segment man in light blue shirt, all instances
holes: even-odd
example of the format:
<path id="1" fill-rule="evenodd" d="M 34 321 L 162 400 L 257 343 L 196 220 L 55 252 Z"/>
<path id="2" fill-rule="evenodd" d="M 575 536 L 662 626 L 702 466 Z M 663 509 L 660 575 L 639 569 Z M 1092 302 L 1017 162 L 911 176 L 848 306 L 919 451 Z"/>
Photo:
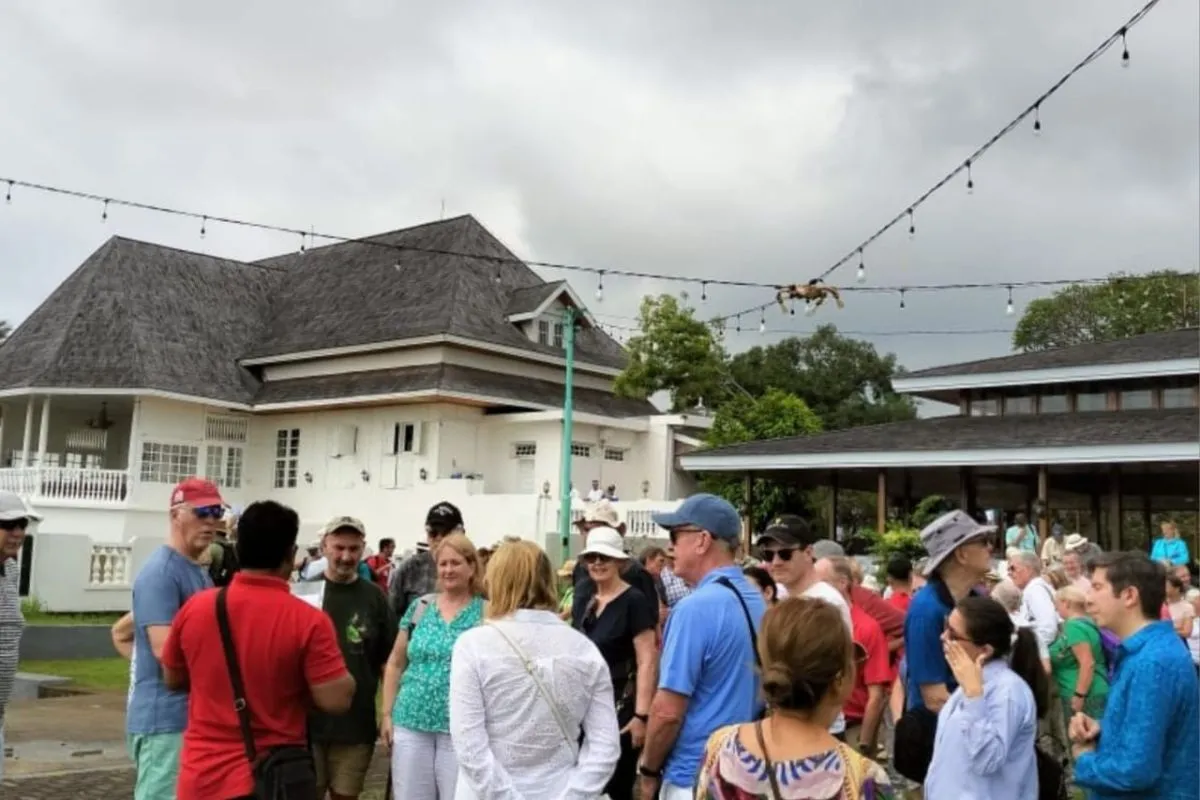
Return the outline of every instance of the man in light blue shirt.
<path id="1" fill-rule="evenodd" d="M 187 720 L 187 693 L 171 691 L 164 686 L 159 658 L 175 615 L 193 594 L 213 586 L 207 569 L 197 561 L 206 552 L 222 522 L 225 508 L 216 485 L 196 477 L 182 481 L 171 494 L 170 533 L 166 544 L 154 551 L 140 570 L 133 583 L 131 685 L 127 709 L 126 728 L 129 750 L 137 771 L 134 800 L 174 800 L 183 733 Z"/>
<path id="2" fill-rule="evenodd" d="M 1006 549 L 1014 548 L 1023 551 L 1038 554 L 1041 548 L 1037 531 L 1029 522 L 1024 513 L 1017 513 L 1014 519 L 1014 524 L 1007 529 L 1005 539 Z"/>
<path id="3" fill-rule="evenodd" d="M 753 720 L 761 710 L 758 694 L 756 638 L 765 607 L 761 593 L 745 579 L 734 559 L 742 525 L 736 510 L 727 501 L 710 494 L 697 494 L 686 499 L 675 512 L 654 514 L 654 523 L 668 530 L 674 550 L 676 574 L 695 588 L 673 607 L 668 618 L 660 663 L 659 687 L 652 704 L 639 772 L 642 796 L 665 800 L 689 799 L 708 739 L 720 727 Z"/>

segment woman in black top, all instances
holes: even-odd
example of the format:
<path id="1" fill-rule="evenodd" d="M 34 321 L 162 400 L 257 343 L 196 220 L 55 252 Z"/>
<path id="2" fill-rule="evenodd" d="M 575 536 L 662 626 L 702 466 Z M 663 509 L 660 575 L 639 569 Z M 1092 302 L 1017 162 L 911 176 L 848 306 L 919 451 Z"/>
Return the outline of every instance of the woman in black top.
<path id="1" fill-rule="evenodd" d="M 610 800 L 632 800 L 638 759 L 645 736 L 648 714 L 657 680 L 656 627 L 658 618 L 656 599 L 647 597 L 623 579 L 621 574 L 630 557 L 622 549 L 623 541 L 617 531 L 598 527 L 589 533 L 587 545 L 580 556 L 595 587 L 595 593 L 581 609 L 577 604 L 573 620 L 574 627 L 584 633 L 596 645 L 609 667 L 613 685 L 618 723 L 621 727 L 621 756 L 605 791 Z"/>

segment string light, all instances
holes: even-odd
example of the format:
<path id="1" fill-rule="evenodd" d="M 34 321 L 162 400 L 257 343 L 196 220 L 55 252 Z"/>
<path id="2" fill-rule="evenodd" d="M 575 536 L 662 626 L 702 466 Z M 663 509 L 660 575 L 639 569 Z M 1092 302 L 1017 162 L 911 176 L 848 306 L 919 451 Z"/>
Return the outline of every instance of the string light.
<path id="1" fill-rule="evenodd" d="M 202 220 L 199 234 L 201 239 L 204 239 L 206 236 L 207 216 L 203 216 Z"/>
<path id="2" fill-rule="evenodd" d="M 911 206 L 907 211 L 907 213 L 909 224 L 909 229 L 908 231 L 910 239 L 915 236 L 915 227 L 914 210 Z"/>
<path id="3" fill-rule="evenodd" d="M 604 293 L 603 280 L 604 272 L 600 271 L 598 274 L 598 278 L 597 287 L 595 295 L 597 302 L 603 302 Z"/>
<path id="4" fill-rule="evenodd" d="M 966 167 L 967 181 L 966 186 L 968 194 L 974 194 L 974 185 L 970 159 L 966 163 Z"/>
<path id="5" fill-rule="evenodd" d="M 14 181 L 9 179 L 7 182 L 6 203 L 11 204 L 12 200 L 12 192 Z"/>
<path id="6" fill-rule="evenodd" d="M 307 249 L 306 246 L 306 235 L 302 230 L 300 233 L 300 247 L 299 251 L 300 255 L 304 255 Z"/>
<path id="7" fill-rule="evenodd" d="M 761 312 L 759 331 L 760 335 L 764 334 L 766 333 L 766 329 L 765 310 Z"/>
<path id="8" fill-rule="evenodd" d="M 1015 312 L 1013 300 L 1013 287 L 1009 286 L 1007 289 L 1008 293 L 1006 309 L 1006 315 L 1012 316 Z"/>
<path id="9" fill-rule="evenodd" d="M 738 314 L 736 318 L 735 328 L 735 332 L 740 333 L 741 331 L 741 314 Z"/>
<path id="10" fill-rule="evenodd" d="M 1042 128 L 1040 117 L 1040 105 L 1034 106 L 1034 118 L 1033 127 L 1034 135 L 1040 137 Z"/>
<path id="11" fill-rule="evenodd" d="M 707 281 L 701 283 L 702 290 L 701 295 L 701 301 L 706 303 L 707 299 Z"/>
<path id="12" fill-rule="evenodd" d="M 905 294 L 906 290 L 901 288 L 899 295 L 900 297 L 899 306 L 902 310 L 906 308 L 905 299 Z"/>
<path id="13" fill-rule="evenodd" d="M 789 302 L 789 312 L 791 316 L 795 316 L 796 311 L 795 308 L 795 300 L 793 297 Z"/>
<path id="14" fill-rule="evenodd" d="M 1127 69 L 1130 65 L 1130 54 L 1128 49 L 1126 37 L 1127 35 L 1127 28 L 1122 28 L 1120 32 L 1122 45 L 1121 66 Z"/>
<path id="15" fill-rule="evenodd" d="M 858 252 L 859 256 L 859 262 L 856 275 L 856 279 L 858 283 L 863 283 L 866 279 L 866 271 L 863 251 L 861 247 Z"/>
<path id="16" fill-rule="evenodd" d="M 106 222 L 108 218 L 108 211 L 109 199 L 104 199 L 102 207 L 102 222 Z"/>

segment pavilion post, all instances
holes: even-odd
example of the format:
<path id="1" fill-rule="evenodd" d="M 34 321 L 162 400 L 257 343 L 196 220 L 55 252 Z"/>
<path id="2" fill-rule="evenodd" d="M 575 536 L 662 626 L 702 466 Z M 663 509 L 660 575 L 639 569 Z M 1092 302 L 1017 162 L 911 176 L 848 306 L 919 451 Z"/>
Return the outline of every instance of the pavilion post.
<path id="1" fill-rule="evenodd" d="M 960 495 L 960 508 L 965 511 L 974 518 L 977 503 L 976 496 L 976 488 L 973 470 L 971 467 L 961 467 L 959 473 Z"/>
<path id="2" fill-rule="evenodd" d="M 1102 537 L 1102 500 L 1100 492 L 1094 491 L 1091 495 L 1092 535 L 1092 539 L 1095 543 L 1100 544 Z"/>
<path id="3" fill-rule="evenodd" d="M 1106 549 L 1117 551 L 1122 550 L 1123 514 L 1123 508 L 1120 466 L 1113 463 L 1110 467 L 1109 476 L 1109 540 Z"/>
<path id="4" fill-rule="evenodd" d="M 883 469 L 877 470 L 877 506 L 876 523 L 877 533 L 881 535 L 886 531 L 888 497 L 887 490 L 887 472 Z"/>
<path id="5" fill-rule="evenodd" d="M 1154 539 L 1152 509 L 1152 498 L 1150 494 L 1142 494 L 1142 510 L 1143 526 L 1145 530 L 1146 537 L 1145 546 L 1148 552 L 1151 545 Z"/>
<path id="6" fill-rule="evenodd" d="M 828 512 L 829 516 L 828 525 L 828 538 L 837 541 L 837 531 L 838 527 L 837 522 L 839 506 L 839 485 L 838 472 L 835 470 L 831 472 L 830 481 L 830 499 Z"/>
<path id="7" fill-rule="evenodd" d="M 743 478 L 743 534 L 745 555 L 749 556 L 752 550 L 753 543 L 754 491 L 754 474 L 747 472 Z"/>
<path id="8" fill-rule="evenodd" d="M 1038 517 L 1037 526 L 1040 538 L 1043 543 L 1049 534 L 1049 523 L 1050 511 L 1048 501 L 1048 468 L 1044 465 L 1039 465 L 1037 473 L 1037 508 L 1040 512 Z"/>

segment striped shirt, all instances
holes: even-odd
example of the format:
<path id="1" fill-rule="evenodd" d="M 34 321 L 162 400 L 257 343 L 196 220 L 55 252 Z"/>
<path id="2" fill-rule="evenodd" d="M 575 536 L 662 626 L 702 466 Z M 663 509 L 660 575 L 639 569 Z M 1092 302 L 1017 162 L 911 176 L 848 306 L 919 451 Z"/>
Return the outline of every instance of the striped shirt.
<path id="1" fill-rule="evenodd" d="M 12 692 L 19 661 L 19 646 L 25 624 L 19 596 L 20 566 L 16 559 L 9 559 L 0 563 L 0 722 L 4 717 L 4 711 Z"/>

